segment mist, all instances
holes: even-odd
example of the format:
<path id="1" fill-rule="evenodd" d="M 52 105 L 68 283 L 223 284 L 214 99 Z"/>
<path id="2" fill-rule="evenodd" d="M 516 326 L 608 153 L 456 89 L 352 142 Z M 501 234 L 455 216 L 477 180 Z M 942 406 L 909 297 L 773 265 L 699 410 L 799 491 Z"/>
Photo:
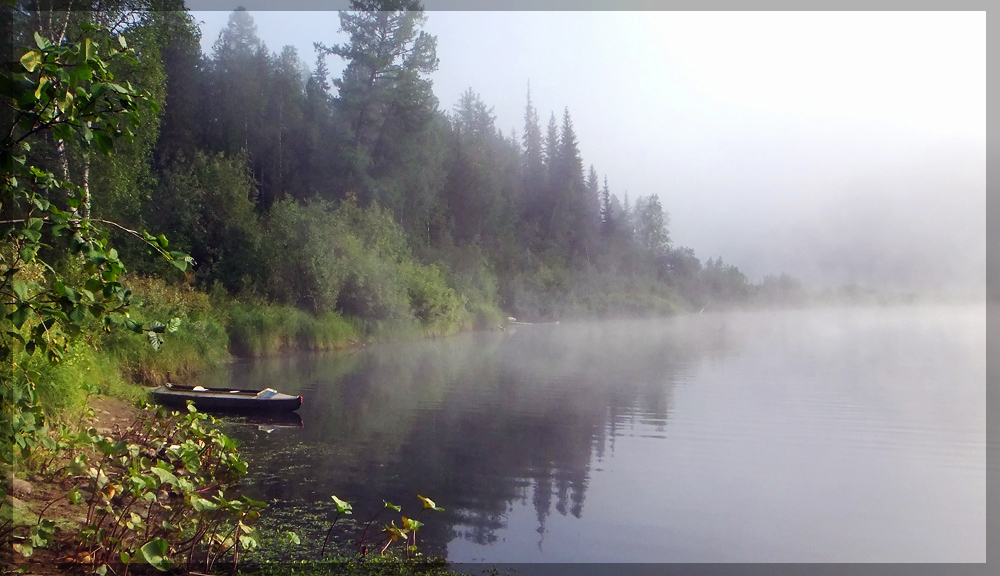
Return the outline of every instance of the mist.
<path id="1" fill-rule="evenodd" d="M 669 216 L 673 245 L 692 247 L 701 259 L 721 256 L 756 281 L 769 274 L 788 273 L 816 288 L 855 284 L 884 289 L 982 294 L 985 281 L 985 14 L 839 14 L 436 12 L 430 2 L 426 29 L 438 37 L 439 70 L 432 75 L 441 110 L 450 110 L 463 90 L 472 87 L 494 111 L 499 129 L 521 134 L 527 87 L 543 121 L 567 107 L 573 114 L 585 165 L 593 164 L 618 198 L 658 194 Z M 304 63 L 313 60 L 312 41 L 340 41 L 335 12 L 256 13 L 260 36 L 273 51 L 286 44 L 295 45 Z M 226 12 L 199 12 L 206 54 L 225 21 Z M 328 58 L 334 78 L 343 63 Z"/>

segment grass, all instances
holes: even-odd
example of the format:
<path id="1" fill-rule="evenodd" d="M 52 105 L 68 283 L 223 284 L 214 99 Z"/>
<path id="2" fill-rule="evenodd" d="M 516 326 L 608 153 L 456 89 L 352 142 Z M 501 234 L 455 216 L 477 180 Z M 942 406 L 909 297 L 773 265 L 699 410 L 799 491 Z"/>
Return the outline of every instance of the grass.
<path id="1" fill-rule="evenodd" d="M 292 306 L 239 302 L 232 302 L 226 306 L 228 317 L 227 329 L 230 351 L 237 356 L 267 356 L 291 349 L 306 350 L 328 350 L 346 347 L 361 340 L 359 325 L 331 311 L 317 317 Z"/>

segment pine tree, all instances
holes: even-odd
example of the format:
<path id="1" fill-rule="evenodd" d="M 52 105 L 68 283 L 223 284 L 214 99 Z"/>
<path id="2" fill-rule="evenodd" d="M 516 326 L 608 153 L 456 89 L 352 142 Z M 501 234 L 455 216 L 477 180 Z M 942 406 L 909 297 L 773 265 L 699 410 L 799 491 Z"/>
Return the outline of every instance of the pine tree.
<path id="1" fill-rule="evenodd" d="M 615 213 L 608 184 L 607 176 L 605 175 L 602 188 L 600 194 L 601 228 L 602 235 L 606 237 L 610 237 L 614 235 L 614 230 L 617 217 Z"/>
<path id="2" fill-rule="evenodd" d="M 549 122 L 547 128 L 542 157 L 544 164 L 551 174 L 556 161 L 558 150 L 560 145 L 558 127 L 554 113 L 551 113 Z"/>
<path id="3" fill-rule="evenodd" d="M 251 162 L 254 180 L 260 182 L 271 176 L 264 168 L 263 160 L 269 151 L 267 144 L 269 139 L 265 134 L 269 120 L 267 109 L 271 63 L 266 47 L 257 35 L 257 28 L 251 15 L 244 9 L 237 9 L 231 13 L 226 27 L 222 30 L 213 46 L 213 54 L 207 71 L 208 99 L 215 104 L 208 109 L 206 148 L 233 156 L 247 150 Z"/>
<path id="4" fill-rule="evenodd" d="M 526 173 L 533 174 L 540 172 L 542 164 L 542 136 L 538 116 L 531 99 L 530 81 L 527 90 L 527 97 L 525 109 L 523 141 Z"/>
<path id="5" fill-rule="evenodd" d="M 521 218 L 528 223 L 534 225 L 528 230 L 535 230 L 542 220 L 547 184 L 545 154 L 543 138 L 537 111 L 532 102 L 529 82 L 525 109 L 524 122 L 522 166 L 522 185 L 523 195 L 521 209 Z"/>
<path id="6" fill-rule="evenodd" d="M 397 113 L 426 111 L 437 105 L 431 89 L 431 81 L 424 77 L 437 69 L 436 38 L 420 29 L 427 20 L 419 0 L 351 0 L 351 11 L 340 11 L 339 16 L 342 30 L 349 34 L 349 42 L 328 47 L 321 43 L 315 43 L 316 50 L 323 54 L 338 56 L 348 61 L 342 77 L 334 81 L 356 146 L 370 152 L 392 107 Z"/>

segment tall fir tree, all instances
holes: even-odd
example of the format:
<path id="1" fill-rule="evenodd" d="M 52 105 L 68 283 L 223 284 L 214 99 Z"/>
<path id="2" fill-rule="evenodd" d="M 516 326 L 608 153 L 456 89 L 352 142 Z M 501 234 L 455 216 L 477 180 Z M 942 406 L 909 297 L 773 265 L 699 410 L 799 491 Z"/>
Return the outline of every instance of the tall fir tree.
<path id="1" fill-rule="evenodd" d="M 613 207 L 611 201 L 611 195 L 606 174 L 603 180 L 603 186 L 600 192 L 600 210 L 602 229 L 602 235 L 608 235 L 613 226 L 614 218 Z"/>
<path id="2" fill-rule="evenodd" d="M 427 17 L 419 0 L 352 0 L 349 11 L 339 11 L 341 30 L 349 35 L 347 42 L 330 46 L 317 42 L 314 47 L 321 54 L 338 56 L 348 62 L 341 76 L 333 81 L 338 93 L 336 101 L 337 115 L 351 144 L 339 153 L 345 161 L 340 180 L 342 188 L 355 191 L 363 202 L 375 200 L 391 208 L 400 220 L 411 223 L 407 227 L 426 227 L 428 202 L 433 202 L 441 171 L 441 134 L 434 131 L 445 124 L 437 109 L 438 101 L 434 95 L 429 74 L 437 69 L 436 37 L 422 30 Z"/>

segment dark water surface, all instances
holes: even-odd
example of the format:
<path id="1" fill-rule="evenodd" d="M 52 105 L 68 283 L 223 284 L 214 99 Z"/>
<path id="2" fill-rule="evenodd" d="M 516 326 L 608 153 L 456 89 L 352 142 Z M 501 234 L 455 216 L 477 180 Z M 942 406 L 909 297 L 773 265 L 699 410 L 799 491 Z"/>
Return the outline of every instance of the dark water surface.
<path id="1" fill-rule="evenodd" d="M 416 514 L 418 493 L 434 498 L 447 511 L 422 516 L 421 549 L 459 562 L 985 562 L 985 308 L 952 306 L 707 314 L 655 321 L 521 326 L 502 332 L 378 346 L 350 354 L 300 355 L 236 364 L 219 378 L 240 387 L 267 386 L 306 397 L 300 412 L 303 427 L 232 423 L 230 432 L 241 440 L 252 465 L 250 492 L 279 502 L 274 506 L 300 534 L 323 532 L 332 494 L 351 501 L 361 519 L 380 507 L 384 498 Z"/>

